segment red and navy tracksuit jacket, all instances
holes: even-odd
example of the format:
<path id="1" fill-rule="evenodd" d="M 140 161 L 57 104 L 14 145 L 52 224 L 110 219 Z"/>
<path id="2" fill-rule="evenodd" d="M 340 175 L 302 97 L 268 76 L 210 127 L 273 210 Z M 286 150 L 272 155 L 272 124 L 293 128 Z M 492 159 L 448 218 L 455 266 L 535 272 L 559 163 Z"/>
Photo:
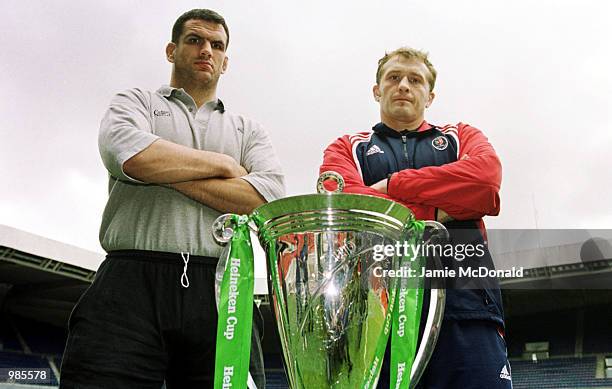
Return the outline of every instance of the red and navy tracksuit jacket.
<path id="1" fill-rule="evenodd" d="M 345 182 L 344 192 L 372 195 L 397 201 L 413 211 L 418 220 L 436 220 L 437 210 L 442 209 L 455 220 L 445 224 L 451 235 L 452 244 L 477 244 L 486 242 L 486 233 L 482 217 L 486 215 L 498 215 L 500 207 L 501 164 L 493 148 L 480 130 L 463 123 L 438 127 L 425 122 L 415 131 L 398 132 L 381 123 L 374 126 L 372 132 L 365 132 L 339 138 L 326 149 L 320 172 L 332 170 L 341 174 Z M 471 319 L 493 321 L 503 328 L 503 315 L 501 295 L 497 281 L 489 279 L 483 287 L 463 288 L 453 284 L 454 280 L 448 280 L 445 318 L 458 320 Z M 444 264 L 450 267 L 469 266 L 485 266 L 491 269 L 494 265 L 487 249 L 484 256 L 478 259 L 479 263 L 446 258 Z M 389 177 L 387 195 L 372 189 L 368 186 Z"/>

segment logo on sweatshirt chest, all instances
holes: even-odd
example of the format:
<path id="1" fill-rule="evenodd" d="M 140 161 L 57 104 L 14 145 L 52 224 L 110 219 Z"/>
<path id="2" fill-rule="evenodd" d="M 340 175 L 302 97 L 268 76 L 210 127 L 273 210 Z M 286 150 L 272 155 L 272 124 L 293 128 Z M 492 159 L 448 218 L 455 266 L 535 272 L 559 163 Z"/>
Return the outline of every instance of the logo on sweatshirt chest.
<path id="1" fill-rule="evenodd" d="M 376 154 L 384 154 L 384 151 L 379 148 L 380 147 L 376 145 L 372 145 L 366 152 L 366 156 L 370 156 Z"/>
<path id="2" fill-rule="evenodd" d="M 447 138 L 443 136 L 438 136 L 432 140 L 432 146 L 436 149 L 442 151 L 448 148 L 448 143 L 449 143 Z"/>
<path id="3" fill-rule="evenodd" d="M 155 116 L 159 117 L 161 116 L 170 117 L 171 115 L 169 111 L 155 109 L 153 112 Z"/>

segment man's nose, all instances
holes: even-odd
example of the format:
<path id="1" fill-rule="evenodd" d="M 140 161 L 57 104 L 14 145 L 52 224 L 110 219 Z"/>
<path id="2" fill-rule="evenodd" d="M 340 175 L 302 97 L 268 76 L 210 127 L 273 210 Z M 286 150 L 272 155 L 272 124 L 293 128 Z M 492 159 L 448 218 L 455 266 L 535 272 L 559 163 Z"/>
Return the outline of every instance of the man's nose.
<path id="1" fill-rule="evenodd" d="M 211 44 L 208 40 L 204 40 L 200 47 L 200 55 L 205 57 L 206 58 L 210 58 L 212 55 L 212 48 Z"/>
<path id="2" fill-rule="evenodd" d="M 399 86 L 400 90 L 407 92 L 410 90 L 410 86 L 409 84 L 408 77 L 403 77 L 400 81 Z"/>

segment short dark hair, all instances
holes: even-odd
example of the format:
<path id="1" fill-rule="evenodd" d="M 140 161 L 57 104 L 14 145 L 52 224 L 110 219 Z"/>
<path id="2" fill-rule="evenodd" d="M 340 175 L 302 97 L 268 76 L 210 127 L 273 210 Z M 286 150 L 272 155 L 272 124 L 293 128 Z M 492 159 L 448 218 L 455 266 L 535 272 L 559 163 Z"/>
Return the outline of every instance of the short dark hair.
<path id="1" fill-rule="evenodd" d="M 225 42 L 226 50 L 229 43 L 229 31 L 224 18 L 215 11 L 207 9 L 193 9 L 186 12 L 179 17 L 175 22 L 172 29 L 172 36 L 171 41 L 176 44 L 178 41 L 183 31 L 184 24 L 188 21 L 193 19 L 206 21 L 222 25 L 225 31 L 227 38 L 227 42 Z"/>
<path id="2" fill-rule="evenodd" d="M 427 52 L 407 47 L 401 47 L 389 53 L 386 53 L 378 62 L 378 66 L 376 74 L 376 85 L 380 84 L 380 81 L 383 74 L 383 67 L 393 56 L 400 56 L 409 59 L 414 59 L 419 60 L 424 63 L 429 71 L 430 75 L 427 80 L 430 87 L 430 91 L 433 91 L 438 72 L 436 70 L 429 60 Z"/>

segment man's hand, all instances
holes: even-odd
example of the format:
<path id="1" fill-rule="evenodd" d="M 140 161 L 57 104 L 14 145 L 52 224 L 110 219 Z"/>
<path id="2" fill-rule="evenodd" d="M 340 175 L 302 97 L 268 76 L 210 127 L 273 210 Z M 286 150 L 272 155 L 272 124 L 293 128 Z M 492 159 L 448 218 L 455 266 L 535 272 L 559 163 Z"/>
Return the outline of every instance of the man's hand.
<path id="1" fill-rule="evenodd" d="M 387 189 L 388 179 L 384 179 L 370 186 L 370 188 L 371 188 L 381 193 L 386 194 L 387 194 Z"/>
<path id="2" fill-rule="evenodd" d="M 236 166 L 233 167 L 232 176 L 229 178 L 237 178 L 242 177 L 248 175 L 248 173 L 246 169 L 240 165 L 236 163 Z"/>
<path id="3" fill-rule="evenodd" d="M 444 210 L 440 209 L 438 209 L 437 212 L 437 221 L 441 223 L 445 223 L 454 220 L 452 217 L 447 214 Z"/>
<path id="4" fill-rule="evenodd" d="M 384 179 L 370 186 L 370 188 L 371 188 L 381 193 L 386 194 L 387 194 L 387 191 L 388 179 Z M 441 223 L 445 223 L 454 220 L 452 217 L 447 214 L 444 210 L 438 208 L 437 213 L 437 221 Z"/>

